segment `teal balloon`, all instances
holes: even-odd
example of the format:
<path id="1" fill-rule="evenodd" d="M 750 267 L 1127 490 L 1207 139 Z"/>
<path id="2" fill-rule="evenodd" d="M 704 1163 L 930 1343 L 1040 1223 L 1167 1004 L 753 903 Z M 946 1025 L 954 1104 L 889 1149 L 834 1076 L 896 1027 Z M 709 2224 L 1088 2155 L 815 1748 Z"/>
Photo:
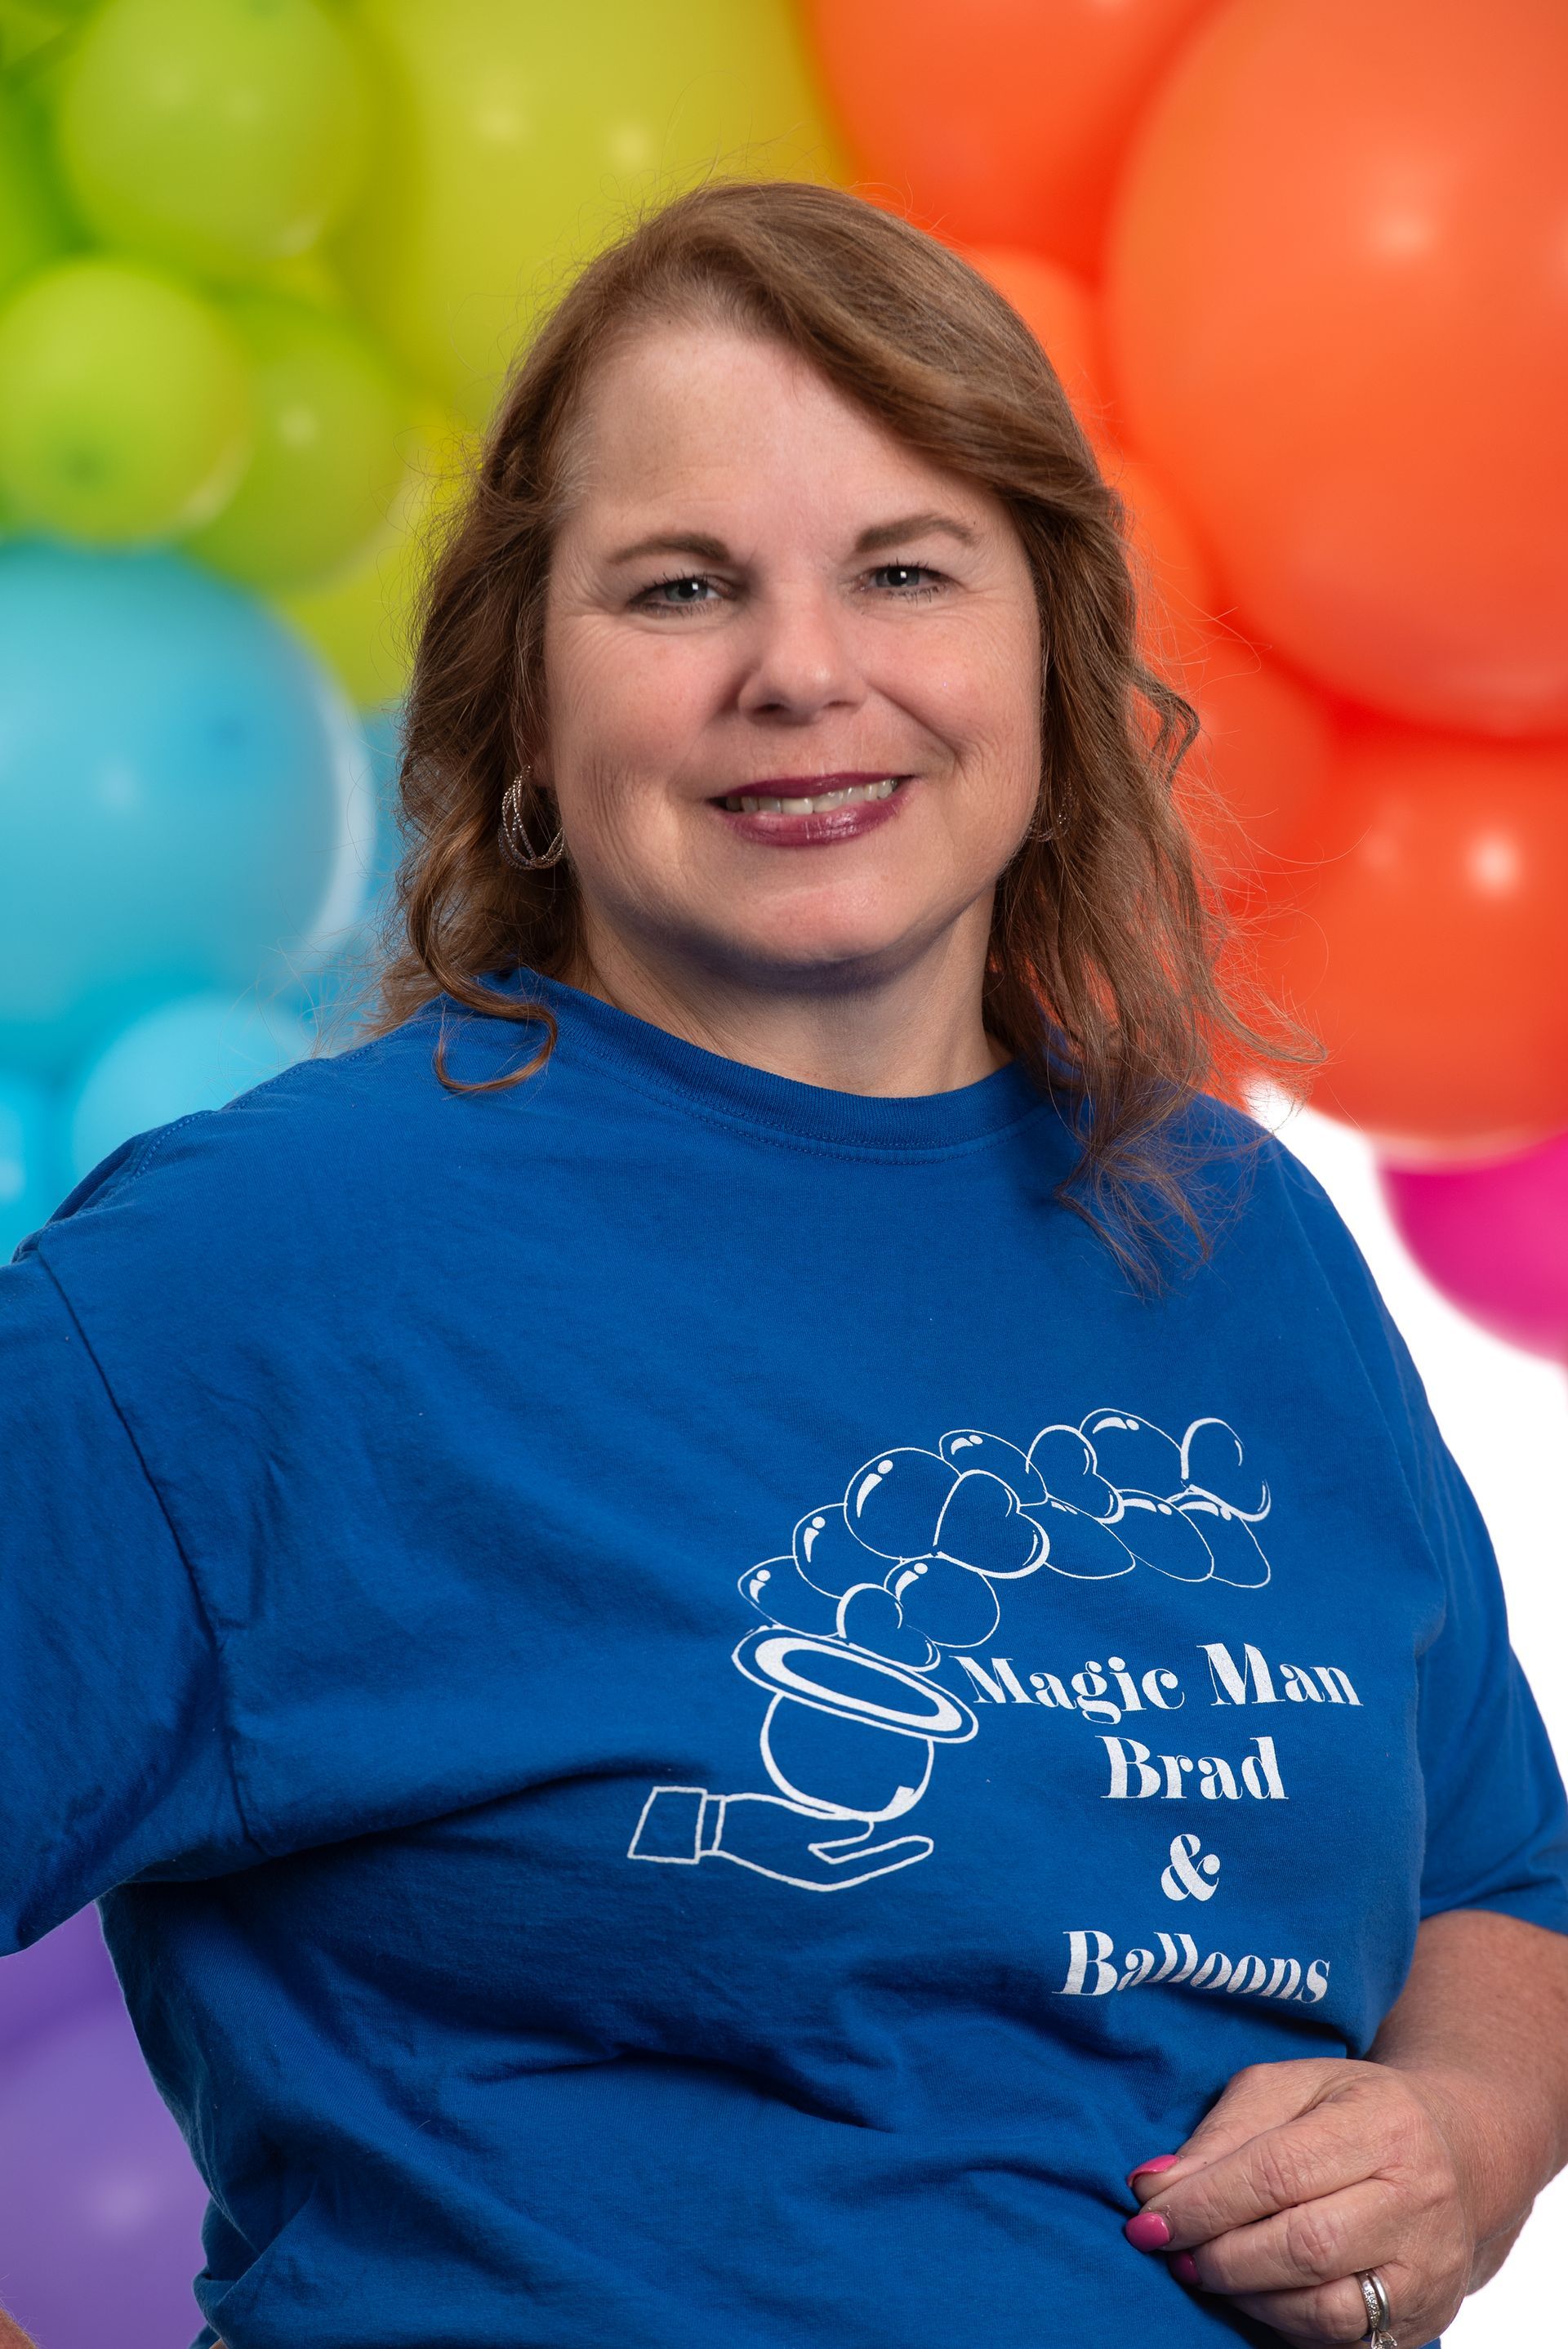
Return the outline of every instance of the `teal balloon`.
<path id="1" fill-rule="evenodd" d="M 375 1010 L 377 999 L 373 980 L 381 958 L 379 948 L 385 925 L 392 914 L 397 867 L 407 846 L 397 823 L 398 775 L 403 742 L 403 709 L 398 704 L 360 715 L 368 762 L 370 817 L 366 828 L 364 893 L 357 920 L 346 929 L 331 953 L 281 997 L 314 1027 L 329 1050 L 346 1050 L 360 1040 L 365 1019 Z"/>
<path id="2" fill-rule="evenodd" d="M 197 1111 L 215 1110 L 305 1056 L 313 1045 L 313 1031 L 287 1009 L 213 993 L 185 998 L 140 1017 L 118 1034 L 85 1070 L 66 1109 L 71 1181 L 88 1174 L 123 1141 Z"/>
<path id="3" fill-rule="evenodd" d="M 55 1095 L 28 1077 L 11 1071 L 0 1071 L 0 1264 L 8 1261 L 19 1242 L 46 1220 L 68 1186 L 61 1142 L 61 1115 Z"/>
<path id="4" fill-rule="evenodd" d="M 364 740 L 349 704 L 312 651 L 254 598 L 170 553 L 101 553 L 22 540 L 0 546 L 0 1064 L 40 1072 L 68 1070 L 126 1021 L 178 995 L 287 983 L 322 961 L 356 920 L 367 884 L 375 812 Z"/>

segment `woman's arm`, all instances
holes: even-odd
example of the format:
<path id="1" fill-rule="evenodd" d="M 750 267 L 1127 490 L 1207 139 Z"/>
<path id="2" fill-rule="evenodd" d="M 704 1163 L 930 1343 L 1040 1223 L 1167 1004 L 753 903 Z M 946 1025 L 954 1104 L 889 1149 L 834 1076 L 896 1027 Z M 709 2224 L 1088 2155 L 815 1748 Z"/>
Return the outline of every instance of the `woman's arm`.
<path id="1" fill-rule="evenodd" d="M 1237 2075 L 1171 2165 L 1131 2179 L 1142 2209 L 1128 2229 L 1139 2249 L 1169 2251 L 1179 2281 L 1222 2295 L 1304 2349 L 1363 2338 L 1367 2325 L 1357 2273 L 1376 2268 L 1386 2282 L 1397 2339 L 1410 2349 L 1437 2336 L 1467 2294 L 1495 2273 L 1544 2183 L 1568 2160 L 1568 1938 L 1498 1913 L 1460 1910 L 1438 1915 L 1420 1926 L 1412 1969 L 1365 2063 L 1336 2058 L 1257 2065 Z"/>
<path id="2" fill-rule="evenodd" d="M 1468 2161 L 1480 2254 L 1467 2289 L 1476 2289 L 1495 2272 L 1516 2238 L 1538 2192 L 1568 2161 L 1568 1938 L 1491 1912 L 1460 1910 L 1434 1917 L 1421 1926 L 1409 1977 L 1370 2050 L 1373 2061 L 1424 2078 L 1434 2095 L 1449 2080 L 1456 2132 L 1492 2126 L 1493 2141 L 1479 2135 Z"/>

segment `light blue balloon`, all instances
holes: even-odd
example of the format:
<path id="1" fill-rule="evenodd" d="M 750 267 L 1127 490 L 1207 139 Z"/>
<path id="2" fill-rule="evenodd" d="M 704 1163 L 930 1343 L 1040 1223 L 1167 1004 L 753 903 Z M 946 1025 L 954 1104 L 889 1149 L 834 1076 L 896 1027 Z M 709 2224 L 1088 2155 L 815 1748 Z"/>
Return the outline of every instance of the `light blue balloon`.
<path id="1" fill-rule="evenodd" d="M 25 540 L 0 546 L 0 1061 L 38 1071 L 65 1070 L 129 1019 L 173 996 L 210 988 L 236 993 L 259 980 L 266 989 L 315 966 L 359 916 L 372 856 L 374 805 L 364 740 L 348 702 L 309 647 L 255 599 L 173 554 L 96 552 Z"/>
<path id="2" fill-rule="evenodd" d="M 13 1071 L 0 1071 L 0 1263 L 7 1262 L 21 1240 L 45 1222 L 69 1186 L 62 1157 L 60 1109 L 55 1096 L 32 1080 Z"/>
<path id="3" fill-rule="evenodd" d="M 217 1108 L 308 1054 L 314 1040 L 311 1029 L 286 1009 L 204 993 L 169 1003 L 130 1023 L 96 1057 L 78 1081 L 66 1110 L 71 1181 L 78 1181 L 125 1140 L 195 1111 Z"/>
<path id="4" fill-rule="evenodd" d="M 356 921 L 345 931 L 316 969 L 301 977 L 287 999 L 334 1050 L 348 1049 L 360 1039 L 364 1019 L 375 1005 L 373 979 L 381 959 L 382 926 L 391 909 L 395 875 L 405 844 L 397 822 L 398 772 L 404 737 L 404 709 L 398 703 L 359 717 L 367 757 L 370 814 L 366 826 L 364 895 Z"/>

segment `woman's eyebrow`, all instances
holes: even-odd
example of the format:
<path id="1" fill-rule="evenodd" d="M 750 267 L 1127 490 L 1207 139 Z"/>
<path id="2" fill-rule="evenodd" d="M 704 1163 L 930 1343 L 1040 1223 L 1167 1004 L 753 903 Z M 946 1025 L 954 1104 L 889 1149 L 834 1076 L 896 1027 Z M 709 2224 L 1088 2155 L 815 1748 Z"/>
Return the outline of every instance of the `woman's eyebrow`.
<path id="1" fill-rule="evenodd" d="M 889 523 L 873 526 L 861 533 L 853 550 L 858 554 L 876 552 L 913 537 L 936 533 L 946 533 L 967 546 L 976 543 L 977 533 L 972 527 L 952 515 L 933 510 L 908 515 Z"/>
<path id="2" fill-rule="evenodd" d="M 975 530 L 955 517 L 930 510 L 868 527 L 858 537 L 852 552 L 858 555 L 876 552 L 919 535 L 940 532 L 967 545 L 976 543 Z M 734 559 L 725 542 L 712 535 L 696 532 L 681 531 L 650 536 L 612 553 L 608 561 L 616 565 L 655 554 L 687 554 L 706 562 L 728 563 Z"/>
<path id="3" fill-rule="evenodd" d="M 733 559 L 722 540 L 704 533 L 681 532 L 651 536 L 614 552 L 608 559 L 613 564 L 619 564 L 655 554 L 682 554 L 693 555 L 703 561 L 726 563 Z"/>

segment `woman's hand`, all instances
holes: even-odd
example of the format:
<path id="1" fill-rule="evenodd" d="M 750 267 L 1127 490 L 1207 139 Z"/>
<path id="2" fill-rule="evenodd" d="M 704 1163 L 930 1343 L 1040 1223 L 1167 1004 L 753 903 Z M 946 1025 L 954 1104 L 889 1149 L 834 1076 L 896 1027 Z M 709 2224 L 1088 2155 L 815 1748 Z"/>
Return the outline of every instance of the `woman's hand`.
<path id="1" fill-rule="evenodd" d="M 1128 2228 L 1139 2248 L 1168 2250 L 1177 2279 L 1202 2292 L 1219 2293 L 1303 2349 L 1359 2341 L 1368 2329 L 1357 2272 L 1377 2269 L 1385 2283 L 1400 2349 L 1417 2349 L 1440 2333 L 1467 2294 L 1501 2260 L 1506 2239 L 1488 2261 L 1493 2181 L 1506 2164 L 1506 2116 L 1470 2081 L 1341 2059 L 1258 2064 L 1237 2075 L 1171 2168 L 1133 2176 L 1131 2186 L 1144 2209 Z"/>
<path id="2" fill-rule="evenodd" d="M 1362 2340 L 1368 2329 L 1357 2273 L 1377 2270 L 1390 2301 L 1390 2332 L 1404 2349 L 1422 2349 L 1450 2321 L 1461 2300 L 1499 2268 L 1541 2188 L 1568 2158 L 1568 1936 L 1488 1911 L 1448 1911 L 1422 1922 L 1405 1990 L 1379 2030 L 1368 2062 L 1323 2058 L 1256 2065 L 1238 2073 L 1179 2154 L 1142 2166 L 1129 2181 L 1142 2208 L 1127 2230 L 1140 2250 L 1168 2251 L 1179 2282 L 1224 2296 L 1301 2349 Z"/>

